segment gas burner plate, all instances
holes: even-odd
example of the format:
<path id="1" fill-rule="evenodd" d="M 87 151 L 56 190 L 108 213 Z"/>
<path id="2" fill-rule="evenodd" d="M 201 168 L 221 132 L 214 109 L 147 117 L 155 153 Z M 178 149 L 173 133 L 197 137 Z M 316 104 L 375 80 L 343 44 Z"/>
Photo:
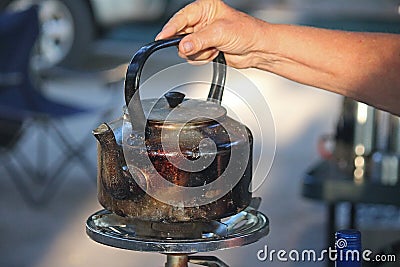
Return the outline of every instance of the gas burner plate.
<path id="1" fill-rule="evenodd" d="M 247 209 L 235 215 L 221 221 L 212 221 L 208 223 L 186 223 L 182 224 L 183 233 L 188 233 L 187 229 L 193 229 L 193 233 L 200 233 L 199 236 L 193 235 L 190 237 L 185 237 L 179 234 L 179 223 L 172 224 L 155 223 L 132 220 L 118 216 L 106 210 L 100 210 L 89 217 L 86 223 L 86 231 L 89 237 L 95 241 L 105 245 L 125 249 L 144 252 L 175 253 L 187 253 L 206 252 L 246 245 L 257 241 L 269 233 L 269 222 L 267 217 L 259 211 L 248 207 Z"/>

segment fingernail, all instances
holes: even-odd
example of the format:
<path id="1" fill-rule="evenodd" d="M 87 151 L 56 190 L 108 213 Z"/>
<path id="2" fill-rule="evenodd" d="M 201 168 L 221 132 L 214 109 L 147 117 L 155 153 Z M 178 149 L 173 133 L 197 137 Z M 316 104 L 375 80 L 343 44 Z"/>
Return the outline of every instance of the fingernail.
<path id="1" fill-rule="evenodd" d="M 194 48 L 194 46 L 192 42 L 186 41 L 188 42 L 184 42 L 183 45 L 183 49 L 185 53 L 187 53 L 191 52 Z"/>
<path id="2" fill-rule="evenodd" d="M 176 31 L 173 27 L 169 25 L 165 25 L 161 31 L 156 37 L 155 39 L 157 39 L 155 40 L 161 39 L 175 35 Z"/>
<path id="3" fill-rule="evenodd" d="M 161 39 L 162 33 L 161 31 L 160 34 L 159 32 L 155 38 L 156 41 L 160 39 Z"/>

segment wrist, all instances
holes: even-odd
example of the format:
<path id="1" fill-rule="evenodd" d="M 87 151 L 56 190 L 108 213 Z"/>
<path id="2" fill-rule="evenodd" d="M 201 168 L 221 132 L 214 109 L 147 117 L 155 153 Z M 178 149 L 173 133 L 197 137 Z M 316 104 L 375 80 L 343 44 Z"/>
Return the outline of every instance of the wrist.
<path id="1" fill-rule="evenodd" d="M 253 42 L 251 50 L 250 48 L 252 61 L 251 63 L 251 67 L 257 68 L 265 70 L 270 70 L 273 66 L 273 65 L 277 60 L 277 51 L 275 51 L 274 44 L 273 40 L 276 40 L 276 36 L 275 32 L 276 25 L 257 19 L 255 29 L 253 33 L 252 31 L 253 37 Z"/>

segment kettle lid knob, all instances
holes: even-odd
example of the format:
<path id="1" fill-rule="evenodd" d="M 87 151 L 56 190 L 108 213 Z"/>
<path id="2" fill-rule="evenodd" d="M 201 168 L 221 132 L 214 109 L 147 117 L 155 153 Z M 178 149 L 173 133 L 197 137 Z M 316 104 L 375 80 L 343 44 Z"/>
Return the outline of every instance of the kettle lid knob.
<path id="1" fill-rule="evenodd" d="M 170 108 L 174 108 L 183 102 L 183 100 L 185 96 L 183 93 L 174 91 L 170 91 L 165 94 L 164 95 L 168 103 Z"/>

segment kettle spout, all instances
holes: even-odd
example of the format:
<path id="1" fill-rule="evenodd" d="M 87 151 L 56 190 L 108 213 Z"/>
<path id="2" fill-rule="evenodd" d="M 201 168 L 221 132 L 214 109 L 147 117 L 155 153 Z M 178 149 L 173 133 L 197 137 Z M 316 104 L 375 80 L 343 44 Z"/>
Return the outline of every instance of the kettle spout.
<path id="1" fill-rule="evenodd" d="M 97 175 L 98 185 L 111 195 L 116 199 L 128 199 L 131 195 L 129 182 L 132 178 L 129 172 L 125 169 L 126 163 L 123 154 L 122 147 L 117 142 L 112 129 L 105 123 L 103 123 L 93 131 L 94 137 L 98 140 L 98 144 L 97 148 L 98 152 L 98 173 Z"/>
<path id="2" fill-rule="evenodd" d="M 110 136 L 110 134 L 113 136 L 112 130 L 108 124 L 104 123 L 101 123 L 97 128 L 92 131 L 92 133 L 94 136 L 99 142 L 99 144 L 103 146 L 104 142 L 110 139 L 114 139 Z"/>

